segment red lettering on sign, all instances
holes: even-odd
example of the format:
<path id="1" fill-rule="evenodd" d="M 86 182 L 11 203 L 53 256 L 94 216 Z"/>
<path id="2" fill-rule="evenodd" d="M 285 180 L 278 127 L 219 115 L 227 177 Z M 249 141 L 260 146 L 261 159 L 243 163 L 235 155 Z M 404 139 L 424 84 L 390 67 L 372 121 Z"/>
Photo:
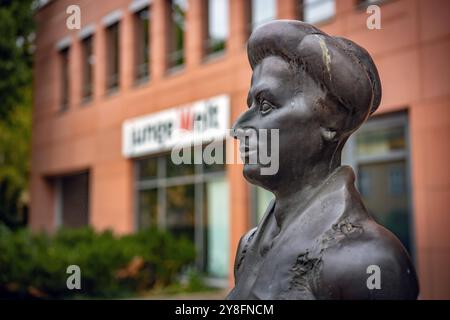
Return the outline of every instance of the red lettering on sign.
<path id="1" fill-rule="evenodd" d="M 190 131 L 192 130 L 193 120 L 193 115 L 190 109 L 185 109 L 180 111 L 180 125 L 181 129 L 182 129 Z"/>

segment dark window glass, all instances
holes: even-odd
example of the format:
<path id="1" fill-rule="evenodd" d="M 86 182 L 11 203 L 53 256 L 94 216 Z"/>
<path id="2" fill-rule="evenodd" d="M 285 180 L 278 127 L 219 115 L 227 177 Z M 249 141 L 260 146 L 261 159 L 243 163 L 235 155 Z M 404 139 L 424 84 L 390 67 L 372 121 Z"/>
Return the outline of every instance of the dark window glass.
<path id="1" fill-rule="evenodd" d="M 88 225 L 89 223 L 89 174 L 87 173 L 72 175 L 60 178 L 60 207 L 61 223 L 63 227 L 76 228 Z"/>
<path id="2" fill-rule="evenodd" d="M 195 184 L 190 184 L 188 185 L 179 185 L 167 188 L 167 214 L 166 219 L 167 223 L 167 227 L 175 236 L 185 236 L 193 242 L 195 241 Z"/>
<path id="3" fill-rule="evenodd" d="M 148 8 L 145 8 L 135 14 L 135 78 L 138 82 L 147 79 L 148 79 L 149 73 L 149 16 L 150 12 Z"/>
<path id="4" fill-rule="evenodd" d="M 406 248 L 410 251 L 410 219 L 406 175 L 407 169 L 405 160 L 398 160 L 366 164 L 362 164 L 358 166 L 358 188 L 363 198 L 364 203 L 375 220 L 393 232 L 401 241 Z"/>
<path id="5" fill-rule="evenodd" d="M 187 7 L 187 0 L 169 0 L 169 21 L 168 54 L 168 67 L 170 68 L 178 66 L 183 65 L 185 61 L 184 48 L 185 34 L 185 19 Z"/>
<path id="6" fill-rule="evenodd" d="M 139 229 L 143 229 L 151 227 L 157 227 L 157 211 L 158 207 L 157 194 L 157 189 L 151 189 L 139 191 L 138 196 L 138 206 L 139 210 L 138 223 Z"/>
<path id="7" fill-rule="evenodd" d="M 394 126 L 381 130 L 373 130 L 361 131 L 357 136 L 357 155 L 361 157 L 387 155 L 392 152 L 405 150 L 406 146 L 405 133 L 405 128 L 402 126 Z"/>
<path id="8" fill-rule="evenodd" d="M 106 84 L 108 90 L 116 89 L 118 87 L 119 83 L 120 72 L 119 65 L 119 29 L 120 24 L 118 22 L 106 28 L 106 33 L 107 49 L 106 53 L 107 57 L 107 71 Z"/>
<path id="9" fill-rule="evenodd" d="M 60 72 L 61 81 L 60 79 L 61 87 L 61 91 L 60 110 L 64 111 L 68 108 L 69 100 L 69 47 L 63 49 L 59 52 L 60 58 L 60 66 L 61 74 Z"/>
<path id="10" fill-rule="evenodd" d="M 171 156 L 169 154 L 166 158 L 167 168 L 167 177 L 173 177 L 182 176 L 195 175 L 195 169 L 196 165 L 194 163 L 194 148 L 183 148 L 180 152 L 180 156 L 184 159 L 188 160 L 187 163 L 176 164 L 171 160 Z"/>
<path id="11" fill-rule="evenodd" d="M 385 0 L 357 0 L 356 4 L 359 6 L 364 7 L 364 6 L 368 6 L 372 4 L 379 4 Z"/>
<path id="12" fill-rule="evenodd" d="M 225 141 L 216 142 L 203 146 L 203 173 L 222 172 L 225 170 L 226 154 Z M 207 164 L 207 159 L 204 157 L 210 158 L 210 160 Z"/>
<path id="13" fill-rule="evenodd" d="M 228 14 L 228 0 L 204 0 L 205 5 L 205 9 L 207 20 L 207 27 L 205 48 L 206 54 L 209 54 L 222 51 L 225 49 L 226 41 L 228 37 L 228 27 L 229 23 Z"/>
<path id="14" fill-rule="evenodd" d="M 408 170 L 409 153 L 407 139 L 407 117 L 396 115 L 387 115 L 371 119 L 361 127 L 349 141 L 344 151 L 345 158 L 343 163 L 353 165 L 358 176 L 357 187 L 362 197 L 366 208 L 376 221 L 392 231 L 411 253 L 412 247 L 410 230 L 412 226 L 410 204 L 411 197 Z"/>
<path id="15" fill-rule="evenodd" d="M 92 97 L 93 89 L 92 85 L 93 75 L 93 65 L 94 61 L 93 50 L 93 38 L 94 37 L 90 36 L 82 40 L 82 53 L 83 57 L 82 64 L 83 64 L 82 69 L 82 96 L 84 100 L 88 100 Z"/>
<path id="16" fill-rule="evenodd" d="M 139 178 L 140 180 L 144 180 L 153 179 L 157 177 L 157 172 L 158 158 L 149 158 L 147 159 L 140 160 L 138 161 L 139 171 Z"/>

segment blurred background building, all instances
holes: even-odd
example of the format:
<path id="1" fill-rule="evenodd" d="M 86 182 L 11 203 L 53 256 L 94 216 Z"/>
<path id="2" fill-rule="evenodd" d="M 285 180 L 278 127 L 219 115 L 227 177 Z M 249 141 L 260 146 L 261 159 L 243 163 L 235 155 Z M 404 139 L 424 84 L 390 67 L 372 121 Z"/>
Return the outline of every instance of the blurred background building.
<path id="1" fill-rule="evenodd" d="M 312 23 L 327 33 L 352 39 L 370 52 L 378 68 L 383 86 L 382 106 L 346 145 L 344 162 L 353 166 L 358 177 L 358 187 L 369 210 L 378 221 L 396 233 L 410 253 L 417 268 L 421 286 L 421 299 L 450 298 L 450 85 L 450 0 L 387 0 L 383 1 L 331 0 L 77 0 L 43 1 L 36 15 L 37 28 L 34 76 L 34 101 L 32 143 L 31 194 L 29 223 L 34 230 L 91 225 L 100 230 L 110 228 L 119 233 L 127 233 L 153 225 L 187 236 L 196 244 L 198 267 L 207 274 L 210 282 L 222 286 L 231 286 L 233 259 L 240 236 L 257 223 L 272 195 L 266 191 L 249 185 L 243 178 L 241 165 L 200 164 L 176 165 L 170 160 L 170 132 L 177 126 L 192 131 L 192 122 L 199 120 L 211 129 L 228 128 L 245 108 L 251 73 L 246 54 L 246 41 L 253 28 L 272 19 L 297 19 Z M 366 9 L 372 3 L 381 8 L 381 29 L 368 30 Z M 81 29 L 67 29 L 68 7 L 75 4 L 81 8 Z"/>

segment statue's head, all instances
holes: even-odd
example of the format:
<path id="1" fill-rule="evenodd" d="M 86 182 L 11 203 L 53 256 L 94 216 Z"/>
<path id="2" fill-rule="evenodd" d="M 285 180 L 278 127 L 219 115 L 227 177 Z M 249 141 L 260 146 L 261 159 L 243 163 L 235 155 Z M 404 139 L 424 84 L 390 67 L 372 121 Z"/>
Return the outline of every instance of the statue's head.
<path id="1" fill-rule="evenodd" d="M 249 61 L 253 71 L 247 103 L 249 109 L 239 117 L 233 127 L 236 137 L 243 130 L 249 129 L 257 134 L 260 129 L 279 129 L 279 169 L 274 175 L 261 174 L 262 163 L 244 164 L 244 175 L 251 182 L 275 191 L 288 182 L 330 172 L 340 164 L 341 151 L 348 137 L 378 108 L 381 98 L 381 86 L 377 70 L 367 51 L 351 41 L 343 38 L 330 36 L 310 25 L 299 21 L 276 20 L 257 28 L 250 37 L 247 48 Z M 268 148 L 270 153 L 270 144 L 259 139 L 258 148 Z"/>

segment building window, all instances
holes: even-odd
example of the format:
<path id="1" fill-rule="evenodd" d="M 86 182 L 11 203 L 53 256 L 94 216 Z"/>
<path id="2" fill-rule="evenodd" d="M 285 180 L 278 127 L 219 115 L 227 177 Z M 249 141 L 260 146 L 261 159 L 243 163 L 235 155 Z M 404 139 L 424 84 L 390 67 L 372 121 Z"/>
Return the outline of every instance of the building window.
<path id="1" fill-rule="evenodd" d="M 176 236 L 184 236 L 195 244 L 197 251 L 197 264 L 200 270 L 213 278 L 227 278 L 229 263 L 229 208 L 228 185 L 225 175 L 225 164 L 187 164 L 175 165 L 171 160 L 170 154 L 159 156 L 136 160 L 136 223 L 138 229 L 153 227 L 158 227 L 169 231 Z M 202 152 L 202 148 L 197 147 L 183 150 L 189 154 L 192 160 L 194 152 Z M 221 141 L 219 142 L 224 149 L 225 143 Z"/>
<path id="2" fill-rule="evenodd" d="M 358 6 L 362 8 L 366 8 L 367 6 L 376 4 L 377 5 L 387 0 L 357 0 L 357 6 Z"/>
<path id="3" fill-rule="evenodd" d="M 168 68 L 172 68 L 182 66 L 185 62 L 184 44 L 185 40 L 185 22 L 187 7 L 187 0 L 168 0 L 169 6 L 169 28 L 168 26 L 169 35 L 167 44 L 168 46 Z"/>
<path id="4" fill-rule="evenodd" d="M 120 70 L 119 63 L 120 65 L 119 48 L 119 28 L 120 24 L 121 23 L 117 22 L 107 27 L 106 32 L 106 80 L 107 92 L 115 91 L 119 85 L 120 74 Z"/>
<path id="5" fill-rule="evenodd" d="M 69 103 L 69 57 L 70 47 L 66 47 L 59 51 L 60 69 L 60 82 L 61 86 L 60 99 L 60 110 L 63 111 L 67 110 Z"/>
<path id="6" fill-rule="evenodd" d="M 412 216 L 410 207 L 411 197 L 411 189 L 409 179 L 409 158 L 407 124 L 407 116 L 402 114 L 385 115 L 374 118 L 362 126 L 348 141 L 343 152 L 343 163 L 347 164 L 352 166 L 357 176 L 357 187 L 369 212 L 377 222 L 383 225 L 394 233 L 411 254 L 412 248 L 411 236 Z"/>
<path id="7" fill-rule="evenodd" d="M 134 14 L 135 19 L 135 68 L 134 73 L 136 82 L 142 82 L 148 80 L 149 74 L 149 59 L 150 49 L 149 45 L 150 41 L 149 36 L 149 25 L 150 13 L 149 8 L 144 8 Z"/>
<path id="8" fill-rule="evenodd" d="M 76 174 L 57 178 L 55 182 L 56 190 L 55 194 L 56 196 L 56 224 L 58 227 L 77 228 L 89 225 L 89 172 L 84 173 Z"/>
<path id="9" fill-rule="evenodd" d="M 270 203 L 275 197 L 273 193 L 261 187 L 257 186 L 252 186 L 251 189 L 252 213 L 251 222 L 253 226 L 257 226 L 263 217 Z"/>
<path id="10" fill-rule="evenodd" d="M 87 37 L 82 40 L 82 81 L 82 97 L 84 102 L 90 101 L 92 97 L 93 91 L 93 66 L 94 62 L 93 47 L 93 35 Z"/>
<path id="11" fill-rule="evenodd" d="M 249 30 L 252 31 L 257 27 L 276 18 L 277 12 L 276 5 L 277 7 L 277 0 L 251 0 L 246 2 L 249 7 L 246 8 L 249 19 Z"/>
<path id="12" fill-rule="evenodd" d="M 205 6 L 205 10 L 207 19 L 207 28 L 205 44 L 205 50 L 206 54 L 211 54 L 223 51 L 225 49 L 226 41 L 228 37 L 228 28 L 229 24 L 228 13 L 228 0 L 204 0 Z"/>
<path id="13" fill-rule="evenodd" d="M 312 24 L 317 24 L 328 20 L 335 16 L 335 0 L 300 0 L 298 3 L 298 14 L 299 20 Z"/>

